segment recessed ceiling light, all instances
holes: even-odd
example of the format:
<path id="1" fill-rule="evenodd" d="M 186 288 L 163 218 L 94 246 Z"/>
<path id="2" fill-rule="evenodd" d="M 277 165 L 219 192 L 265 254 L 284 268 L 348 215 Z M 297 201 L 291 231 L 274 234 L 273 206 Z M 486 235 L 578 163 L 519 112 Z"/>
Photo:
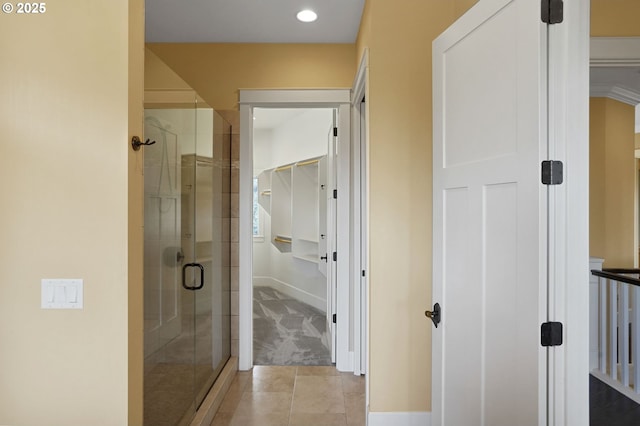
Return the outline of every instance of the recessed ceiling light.
<path id="1" fill-rule="evenodd" d="M 296 16 L 299 21 L 307 23 L 312 22 L 313 22 L 317 19 L 317 15 L 314 11 L 307 9 L 299 12 L 298 12 Z"/>

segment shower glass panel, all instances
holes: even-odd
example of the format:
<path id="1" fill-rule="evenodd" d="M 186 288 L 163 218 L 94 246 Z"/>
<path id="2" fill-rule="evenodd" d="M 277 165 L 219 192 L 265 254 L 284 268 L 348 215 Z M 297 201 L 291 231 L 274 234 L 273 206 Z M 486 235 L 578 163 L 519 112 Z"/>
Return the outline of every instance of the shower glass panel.
<path id="1" fill-rule="evenodd" d="M 145 138 L 156 143 L 144 147 L 145 225 L 144 282 L 145 356 L 144 413 L 145 425 L 188 425 L 230 356 L 230 217 L 231 127 L 222 117 L 198 98 L 194 92 L 145 92 Z"/>

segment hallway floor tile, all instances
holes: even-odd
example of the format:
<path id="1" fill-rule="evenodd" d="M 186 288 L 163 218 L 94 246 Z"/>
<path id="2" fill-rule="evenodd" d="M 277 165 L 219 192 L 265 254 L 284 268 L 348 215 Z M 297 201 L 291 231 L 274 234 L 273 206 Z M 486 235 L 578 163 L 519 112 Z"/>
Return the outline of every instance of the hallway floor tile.
<path id="1" fill-rule="evenodd" d="M 255 366 L 251 372 L 238 372 L 211 426 L 250 426 L 254 425 L 269 426 L 365 426 L 365 376 L 355 376 L 351 373 L 340 373 L 334 367 L 284 366 Z"/>

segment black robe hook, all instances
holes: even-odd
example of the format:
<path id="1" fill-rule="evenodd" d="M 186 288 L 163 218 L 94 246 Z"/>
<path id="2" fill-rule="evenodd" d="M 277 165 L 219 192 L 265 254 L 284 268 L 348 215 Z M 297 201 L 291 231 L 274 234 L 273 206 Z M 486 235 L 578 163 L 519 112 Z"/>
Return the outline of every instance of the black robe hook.
<path id="1" fill-rule="evenodd" d="M 150 139 L 148 139 L 144 142 L 142 142 L 138 136 L 133 136 L 131 143 L 133 150 L 136 151 L 140 150 L 140 147 L 144 145 L 146 146 L 155 144 L 157 142 L 155 141 L 150 141 Z"/>

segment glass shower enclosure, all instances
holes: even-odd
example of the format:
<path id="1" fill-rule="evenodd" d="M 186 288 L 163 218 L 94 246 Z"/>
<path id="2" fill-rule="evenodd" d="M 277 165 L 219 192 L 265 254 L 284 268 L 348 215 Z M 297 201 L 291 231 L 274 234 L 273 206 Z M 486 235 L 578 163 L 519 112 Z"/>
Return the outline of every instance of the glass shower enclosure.
<path id="1" fill-rule="evenodd" d="M 230 251 L 231 125 L 191 91 L 146 91 L 145 96 L 145 138 L 148 144 L 144 148 L 144 307 L 144 415 L 145 425 L 188 425 L 230 356 Z"/>

